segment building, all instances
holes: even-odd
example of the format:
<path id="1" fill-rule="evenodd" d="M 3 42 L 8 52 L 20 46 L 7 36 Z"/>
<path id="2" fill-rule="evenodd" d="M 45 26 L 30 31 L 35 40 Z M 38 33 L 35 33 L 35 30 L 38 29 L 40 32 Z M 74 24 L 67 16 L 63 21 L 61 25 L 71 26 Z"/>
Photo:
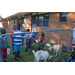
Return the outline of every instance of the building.
<path id="1" fill-rule="evenodd" d="M 0 15 L 0 28 L 8 28 L 8 20 L 7 19 L 3 19 Z"/>
<path id="2" fill-rule="evenodd" d="M 6 18 L 8 21 L 8 27 L 11 27 L 16 24 L 19 23 L 23 26 L 26 28 L 24 29 L 28 28 L 32 30 L 30 31 L 37 31 L 48 30 L 50 28 L 56 28 L 69 29 L 73 29 L 74 27 L 73 21 L 75 20 L 75 12 L 19 12 L 19 13 L 12 15 Z M 69 35 L 69 31 L 64 32 L 60 31 L 62 32 L 55 32 L 51 34 L 50 35 L 50 36 L 47 36 L 46 39 L 46 40 L 54 43 L 58 43 L 57 39 L 58 40 L 59 40 L 59 36 L 62 35 L 64 40 L 63 42 L 65 45 L 69 45 L 68 44 L 69 37 L 68 39 Z M 49 35 L 49 33 L 47 34 L 46 35 Z M 71 41 L 72 43 L 72 38 Z"/>

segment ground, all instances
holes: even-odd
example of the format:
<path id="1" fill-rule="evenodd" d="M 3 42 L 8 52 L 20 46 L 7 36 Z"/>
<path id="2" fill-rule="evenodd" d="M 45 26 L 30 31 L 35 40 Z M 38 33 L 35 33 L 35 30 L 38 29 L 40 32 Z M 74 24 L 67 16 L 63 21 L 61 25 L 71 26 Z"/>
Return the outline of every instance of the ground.
<path id="1" fill-rule="evenodd" d="M 38 43 L 35 43 L 33 47 L 33 44 L 31 47 L 33 48 L 29 49 L 29 52 L 25 52 L 25 42 L 22 47 L 22 49 L 20 55 L 21 57 L 22 55 L 23 59 L 19 59 L 18 62 L 33 62 L 34 60 L 34 56 L 32 52 L 32 50 L 35 50 L 35 53 L 38 49 Z M 10 54 L 8 55 L 7 60 L 9 62 L 14 62 L 15 55 L 12 54 L 13 50 L 12 52 L 11 43 L 11 39 L 9 35 L 8 38 L 8 43 L 10 47 L 11 51 L 10 49 Z M 49 52 L 50 55 L 54 55 L 54 58 L 53 56 L 51 60 L 48 60 L 47 58 L 47 62 L 52 62 L 56 59 L 60 57 L 59 56 L 55 57 L 54 53 L 53 49 L 52 51 L 49 51 L 48 47 L 45 45 L 44 48 L 44 52 L 45 50 Z M 70 57 L 71 53 L 68 53 L 68 54 L 64 56 L 58 60 L 56 61 L 59 62 L 63 62 L 64 59 L 68 59 Z M 61 54 L 61 56 L 66 53 L 62 51 Z M 9 31 L 10 30 L 6 29 L 7 33 L 9 33 Z M 44 62 L 42 61 L 44 60 L 40 61 L 40 62 Z M 52 45 L 54 44 L 49 43 Z M 45 42 L 46 45 L 47 42 Z"/>

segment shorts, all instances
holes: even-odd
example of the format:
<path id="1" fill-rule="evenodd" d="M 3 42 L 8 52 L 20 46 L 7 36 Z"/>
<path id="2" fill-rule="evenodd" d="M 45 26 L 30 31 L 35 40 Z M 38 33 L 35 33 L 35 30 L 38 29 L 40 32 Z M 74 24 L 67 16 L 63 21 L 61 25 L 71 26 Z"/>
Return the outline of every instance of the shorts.
<path id="1" fill-rule="evenodd" d="M 75 44 L 75 39 L 74 37 L 72 43 Z"/>
<path id="2" fill-rule="evenodd" d="M 4 60 L 8 59 L 7 58 L 7 48 L 2 48 L 1 46 L 1 53 Z"/>
<path id="3" fill-rule="evenodd" d="M 13 48 L 14 48 L 13 51 L 16 52 L 21 51 L 21 45 L 14 45 Z"/>

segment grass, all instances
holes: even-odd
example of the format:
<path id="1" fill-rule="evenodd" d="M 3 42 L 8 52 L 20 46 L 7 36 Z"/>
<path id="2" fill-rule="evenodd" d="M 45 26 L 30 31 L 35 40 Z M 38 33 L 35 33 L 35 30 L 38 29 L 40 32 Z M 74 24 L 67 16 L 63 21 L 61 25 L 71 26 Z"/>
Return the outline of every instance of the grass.
<path id="1" fill-rule="evenodd" d="M 24 45 L 22 46 L 21 52 L 20 52 L 20 56 L 22 56 L 23 57 L 23 59 L 18 59 L 18 62 L 33 62 L 34 61 L 34 55 L 33 55 L 32 50 L 35 50 L 35 52 L 38 50 L 38 44 L 36 43 L 34 44 L 34 46 L 31 46 L 32 48 L 29 50 L 29 52 L 25 52 L 25 42 Z M 11 50 L 10 51 L 10 54 L 7 56 L 7 60 L 8 62 L 14 62 L 15 55 L 12 55 L 12 53 L 13 52 L 11 47 L 11 39 L 10 36 L 8 36 L 8 44 L 9 44 Z M 55 55 L 54 55 L 54 50 L 51 51 L 49 51 L 48 47 L 46 45 L 44 46 L 44 50 L 48 51 L 50 55 L 54 55 L 54 57 L 52 57 L 52 59 L 50 60 L 47 59 L 47 62 L 53 62 L 54 60 L 57 59 L 59 56 L 55 57 Z M 69 53 L 61 58 L 57 62 L 63 62 L 64 59 L 68 59 L 70 56 L 71 53 Z M 65 52 L 61 51 L 61 57 Z M 6 29 L 7 33 L 9 33 L 9 30 L 8 29 Z M 43 62 L 43 60 L 40 61 L 40 62 Z M 53 45 L 53 44 L 50 44 Z M 46 44 L 46 43 L 45 44 Z"/>

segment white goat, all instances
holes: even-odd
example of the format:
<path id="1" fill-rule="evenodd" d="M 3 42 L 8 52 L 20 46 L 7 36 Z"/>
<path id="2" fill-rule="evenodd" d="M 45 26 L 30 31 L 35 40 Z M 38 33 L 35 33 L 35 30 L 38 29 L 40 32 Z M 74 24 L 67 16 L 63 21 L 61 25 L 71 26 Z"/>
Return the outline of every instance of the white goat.
<path id="1" fill-rule="evenodd" d="M 32 50 L 32 54 L 33 53 L 35 57 L 34 62 L 39 62 L 39 60 L 44 60 L 45 63 L 46 61 L 46 60 L 48 57 L 50 61 L 51 57 L 54 57 L 50 55 L 49 54 L 47 51 L 40 50 L 42 51 L 37 51 L 36 54 L 34 50 Z"/>
<path id="2" fill-rule="evenodd" d="M 48 43 L 46 43 L 46 46 L 50 47 L 52 46 Z"/>
<path id="3" fill-rule="evenodd" d="M 49 50 L 52 51 L 50 50 L 54 49 L 54 55 L 56 51 L 56 53 L 55 58 L 57 55 L 59 51 L 59 55 L 60 57 L 61 50 L 61 46 L 57 45 L 54 45 L 50 47 Z"/>

